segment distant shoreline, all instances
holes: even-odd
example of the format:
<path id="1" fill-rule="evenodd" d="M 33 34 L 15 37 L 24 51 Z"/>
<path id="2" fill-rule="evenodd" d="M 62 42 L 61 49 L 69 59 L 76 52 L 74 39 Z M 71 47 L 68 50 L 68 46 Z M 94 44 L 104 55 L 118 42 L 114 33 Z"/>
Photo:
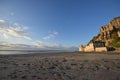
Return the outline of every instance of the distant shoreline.
<path id="1" fill-rule="evenodd" d="M 74 55 L 72 54 L 76 55 L 81 54 L 87 54 L 85 55 L 90 54 L 94 54 L 92 55 L 97 54 L 108 54 L 109 55 L 110 54 L 115 55 L 120 54 L 120 52 L 119 51 L 115 52 L 117 51 L 105 52 L 78 52 L 80 51 L 68 52 L 63 51 L 59 52 L 43 52 L 45 51 L 41 52 L 42 51 L 38 52 L 40 51 L 30 53 L 30 51 L 27 51 L 27 53 L 24 53 L 24 50 L 22 54 L 20 54 L 21 52 L 19 54 L 15 53 L 17 54 L 0 54 L 0 56 L 46 56 L 59 55 Z M 16 51 L 18 50 L 14 50 L 12 51 Z M 8 51 L 9 51 L 9 50 L 8 49 Z M 11 51 L 11 50 L 10 49 L 10 51 Z"/>

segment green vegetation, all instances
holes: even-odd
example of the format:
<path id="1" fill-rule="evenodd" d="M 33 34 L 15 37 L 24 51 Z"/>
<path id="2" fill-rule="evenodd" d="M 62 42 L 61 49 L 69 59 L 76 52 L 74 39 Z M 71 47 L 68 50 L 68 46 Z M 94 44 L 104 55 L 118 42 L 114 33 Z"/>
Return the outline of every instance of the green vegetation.
<path id="1" fill-rule="evenodd" d="M 114 38 L 112 40 L 112 46 L 116 48 L 120 48 L 120 38 L 118 37 Z"/>
<path id="2" fill-rule="evenodd" d="M 120 48 L 120 36 L 119 38 L 117 33 L 120 29 L 118 29 L 114 28 L 111 32 L 112 36 L 112 46 L 116 48 Z"/>
<path id="3" fill-rule="evenodd" d="M 94 41 L 99 38 L 100 34 L 96 35 L 98 36 L 94 36 L 92 40 Z"/>
<path id="4" fill-rule="evenodd" d="M 98 36 L 94 36 L 90 42 L 93 42 L 99 38 L 100 34 L 96 35 Z"/>
<path id="5" fill-rule="evenodd" d="M 117 32 L 120 30 L 115 28 L 111 31 L 111 35 L 113 38 L 117 38 L 118 36 Z"/>

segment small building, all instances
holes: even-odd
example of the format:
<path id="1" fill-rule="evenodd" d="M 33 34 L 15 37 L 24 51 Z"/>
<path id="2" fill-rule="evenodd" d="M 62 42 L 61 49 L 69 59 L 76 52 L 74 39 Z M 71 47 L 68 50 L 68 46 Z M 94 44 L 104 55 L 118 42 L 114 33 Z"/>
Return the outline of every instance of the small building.
<path id="1" fill-rule="evenodd" d="M 99 41 L 93 41 L 95 42 L 90 42 L 89 44 L 85 46 L 81 46 L 79 47 L 79 51 L 86 52 L 103 52 L 107 51 L 107 47 L 105 46 L 105 42 Z"/>

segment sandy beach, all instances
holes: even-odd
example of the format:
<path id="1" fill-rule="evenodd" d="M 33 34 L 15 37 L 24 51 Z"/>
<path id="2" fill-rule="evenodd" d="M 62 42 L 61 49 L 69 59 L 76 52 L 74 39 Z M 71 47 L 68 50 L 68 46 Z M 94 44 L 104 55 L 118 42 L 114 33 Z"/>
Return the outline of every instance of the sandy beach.
<path id="1" fill-rule="evenodd" d="M 35 54 L 9 55 L 0 55 L 0 80 L 120 80 L 120 54 L 118 53 L 81 53 L 75 52 L 73 53 L 67 52 L 63 53 L 51 53 L 39 54 Z"/>

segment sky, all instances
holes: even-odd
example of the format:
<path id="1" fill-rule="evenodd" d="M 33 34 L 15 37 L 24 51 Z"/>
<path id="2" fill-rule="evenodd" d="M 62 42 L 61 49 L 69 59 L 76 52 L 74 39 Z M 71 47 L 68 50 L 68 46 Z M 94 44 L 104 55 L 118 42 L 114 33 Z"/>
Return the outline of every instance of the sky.
<path id="1" fill-rule="evenodd" d="M 99 32 L 99 28 L 109 23 L 109 21 L 115 17 L 116 17 L 120 16 L 120 0 L 0 0 L 0 49 L 6 49 L 4 48 L 15 49 L 19 48 L 28 49 L 36 48 L 41 49 L 71 49 L 77 47 L 82 44 L 85 45 L 91 40 L 93 36 L 97 35 Z"/>

